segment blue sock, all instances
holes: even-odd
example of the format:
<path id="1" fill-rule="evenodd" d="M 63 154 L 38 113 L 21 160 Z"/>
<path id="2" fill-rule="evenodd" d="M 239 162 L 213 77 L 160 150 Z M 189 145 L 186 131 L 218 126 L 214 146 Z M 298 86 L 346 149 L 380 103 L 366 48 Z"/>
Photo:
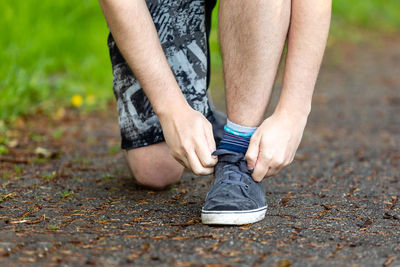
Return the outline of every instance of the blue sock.
<path id="1" fill-rule="evenodd" d="M 243 126 L 233 123 L 228 119 L 226 124 L 224 128 L 224 134 L 223 138 L 220 143 L 218 149 L 225 149 L 233 151 L 238 152 L 246 153 L 249 145 L 250 139 L 252 135 L 258 127 L 247 127 Z"/>

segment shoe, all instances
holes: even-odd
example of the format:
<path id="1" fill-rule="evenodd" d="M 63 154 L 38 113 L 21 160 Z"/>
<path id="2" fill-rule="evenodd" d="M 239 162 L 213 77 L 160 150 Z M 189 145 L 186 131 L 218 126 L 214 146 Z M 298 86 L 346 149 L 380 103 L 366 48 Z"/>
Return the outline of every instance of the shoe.
<path id="1" fill-rule="evenodd" d="M 247 164 L 243 153 L 223 149 L 219 149 L 212 154 L 218 156 L 218 162 L 215 168 L 215 177 L 213 181 L 211 189 L 207 195 L 201 214 L 202 224 L 233 225 L 240 225 L 253 223 L 262 220 L 265 216 L 267 208 L 267 204 L 264 191 L 261 183 L 255 182 L 251 177 L 251 171 L 247 169 Z"/>

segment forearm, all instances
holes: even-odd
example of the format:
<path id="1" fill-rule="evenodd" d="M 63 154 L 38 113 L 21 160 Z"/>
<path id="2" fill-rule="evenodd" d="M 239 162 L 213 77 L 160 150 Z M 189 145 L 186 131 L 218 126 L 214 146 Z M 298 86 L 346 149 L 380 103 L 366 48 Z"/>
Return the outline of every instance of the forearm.
<path id="1" fill-rule="evenodd" d="M 288 39 L 288 50 L 282 91 L 277 110 L 282 111 L 292 116 L 298 115 L 306 119 L 311 109 L 311 100 L 325 48 L 329 29 L 331 13 L 331 0 L 292 0 L 292 13 L 291 22 Z"/>
<path id="2" fill-rule="evenodd" d="M 152 19 L 144 0 L 99 0 L 101 6 L 105 17 L 118 47 L 138 80 L 157 114 L 162 113 L 165 109 L 182 104 L 187 104 L 186 100 L 181 92 L 163 51 Z"/>

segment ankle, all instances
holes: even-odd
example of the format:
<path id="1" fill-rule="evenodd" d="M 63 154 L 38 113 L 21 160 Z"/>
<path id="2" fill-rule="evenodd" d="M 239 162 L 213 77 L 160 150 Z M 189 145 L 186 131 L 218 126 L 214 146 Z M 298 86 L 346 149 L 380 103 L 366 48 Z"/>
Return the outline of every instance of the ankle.
<path id="1" fill-rule="evenodd" d="M 257 128 L 255 127 L 248 127 L 233 123 L 228 119 L 224 129 L 225 134 L 219 145 L 219 149 L 225 149 L 233 151 L 238 152 L 246 153 L 252 135 Z"/>

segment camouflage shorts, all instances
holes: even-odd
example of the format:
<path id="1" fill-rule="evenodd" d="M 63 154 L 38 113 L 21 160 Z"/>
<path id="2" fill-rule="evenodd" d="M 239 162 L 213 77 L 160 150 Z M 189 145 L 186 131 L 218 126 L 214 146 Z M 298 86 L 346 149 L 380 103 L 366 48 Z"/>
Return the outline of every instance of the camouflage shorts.
<path id="1" fill-rule="evenodd" d="M 146 0 L 150 12 L 157 30 L 161 43 L 169 64 L 188 103 L 196 110 L 200 112 L 211 121 L 215 120 L 210 106 L 206 91 L 208 86 L 209 74 L 208 37 L 211 19 L 211 12 L 215 4 L 215 0 Z M 122 143 L 121 148 L 130 149 L 149 145 L 164 141 L 162 130 L 158 119 L 154 112 L 148 99 L 120 52 L 111 34 L 108 38 L 108 44 L 113 70 L 113 88 L 117 103 Z"/>

